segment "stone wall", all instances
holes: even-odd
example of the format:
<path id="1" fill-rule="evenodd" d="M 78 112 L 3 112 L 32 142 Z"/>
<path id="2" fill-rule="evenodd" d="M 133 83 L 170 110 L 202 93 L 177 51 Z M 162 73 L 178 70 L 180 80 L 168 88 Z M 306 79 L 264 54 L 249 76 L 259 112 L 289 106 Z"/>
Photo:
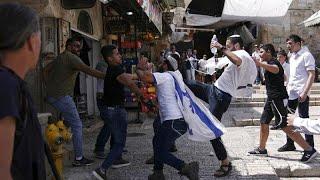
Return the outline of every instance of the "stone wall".
<path id="1" fill-rule="evenodd" d="M 278 46 L 286 49 L 286 44 L 285 39 L 291 34 L 296 34 L 302 37 L 305 41 L 311 52 L 315 57 L 318 65 L 320 65 L 320 44 L 318 43 L 320 40 L 320 26 L 310 27 L 306 27 L 302 24 L 299 24 L 302 22 L 320 9 L 320 1 L 316 0 L 294 0 L 291 5 L 285 17 L 282 25 L 262 25 L 260 33 L 261 43 L 273 43 L 277 49 Z"/>
<path id="2" fill-rule="evenodd" d="M 61 0 L 48 0 L 48 4 L 45 8 L 39 9 L 38 8 L 38 13 L 39 11 L 41 17 L 50 17 L 61 18 L 71 23 L 71 28 L 77 29 L 78 18 L 80 11 L 85 10 L 90 15 L 92 23 L 93 29 L 93 35 L 92 35 L 95 39 L 99 40 L 102 38 L 103 34 L 102 12 L 101 4 L 100 1 L 97 1 L 95 6 L 91 8 L 87 9 L 83 9 L 65 10 L 61 5 Z"/>

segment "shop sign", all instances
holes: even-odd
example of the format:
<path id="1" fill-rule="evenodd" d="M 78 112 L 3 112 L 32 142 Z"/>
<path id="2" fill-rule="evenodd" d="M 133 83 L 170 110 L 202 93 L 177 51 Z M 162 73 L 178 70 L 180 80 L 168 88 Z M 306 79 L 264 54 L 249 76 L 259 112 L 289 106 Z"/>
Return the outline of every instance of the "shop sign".
<path id="1" fill-rule="evenodd" d="M 162 33 L 162 13 L 160 9 L 158 4 L 157 4 L 156 0 L 136 0 L 142 8 L 149 18 L 154 24 L 156 26 L 160 33 Z"/>
<path id="2" fill-rule="evenodd" d="M 122 34 L 127 32 L 130 31 L 130 24 L 120 16 L 109 16 L 105 17 L 105 29 L 106 33 L 113 34 Z"/>
<path id="3" fill-rule="evenodd" d="M 135 48 L 140 49 L 142 47 L 142 43 L 139 41 L 125 41 L 121 42 L 121 48 L 130 48 L 134 49 Z"/>

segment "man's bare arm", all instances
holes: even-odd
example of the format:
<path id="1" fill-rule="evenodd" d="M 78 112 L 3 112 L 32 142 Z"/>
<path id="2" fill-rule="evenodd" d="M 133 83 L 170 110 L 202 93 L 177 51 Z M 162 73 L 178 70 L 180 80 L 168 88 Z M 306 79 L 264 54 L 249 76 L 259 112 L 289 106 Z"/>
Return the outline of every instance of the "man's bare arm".
<path id="1" fill-rule="evenodd" d="M 139 99 L 143 97 L 143 96 L 140 90 L 132 79 L 131 77 L 133 76 L 128 76 L 128 74 L 126 73 L 124 73 L 120 75 L 116 78 L 118 81 L 119 82 L 125 86 L 126 86 L 133 92 L 134 92 Z"/>
<path id="2" fill-rule="evenodd" d="M 223 49 L 223 52 L 228 58 L 232 63 L 238 66 L 240 66 L 242 62 L 242 60 L 236 55 L 231 51 L 227 49 Z"/>
<path id="3" fill-rule="evenodd" d="M 138 69 L 137 70 L 136 72 L 138 77 L 139 77 L 141 81 L 148 83 L 154 83 L 154 79 L 152 73 L 148 72 L 150 71 L 146 71 Z"/>
<path id="4" fill-rule="evenodd" d="M 315 75 L 315 70 L 308 70 L 308 78 L 304 86 L 304 90 L 303 91 L 300 95 L 300 99 L 299 97 L 300 102 L 304 102 L 306 100 L 308 93 L 309 92 L 314 81 Z"/>
<path id="5" fill-rule="evenodd" d="M 236 55 L 231 51 L 226 48 L 218 42 L 213 42 L 215 43 L 210 44 L 210 48 L 214 47 L 218 49 L 222 50 L 222 51 L 228 58 L 232 63 L 238 66 L 240 66 L 242 62 L 242 60 Z"/>
<path id="6" fill-rule="evenodd" d="M 277 74 L 279 71 L 279 67 L 277 65 L 273 65 L 265 63 L 263 63 L 257 60 L 255 60 L 256 65 L 258 65 L 258 66 L 263 68 L 268 71 L 274 74 Z"/>
<path id="7" fill-rule="evenodd" d="M 77 64 L 77 67 L 76 68 L 80 71 L 85 73 L 86 74 L 93 76 L 97 78 L 104 79 L 105 77 L 105 73 L 103 73 L 97 70 L 91 68 L 85 64 L 81 63 L 82 64 Z"/>
<path id="8" fill-rule="evenodd" d="M 0 166 L 0 170 L 1 178 L 3 179 L 10 180 L 12 179 L 11 174 L 11 166 L 13 154 L 14 144 L 15 124 L 15 120 L 12 116 L 8 116 L 1 119 L 0 120 Z"/>

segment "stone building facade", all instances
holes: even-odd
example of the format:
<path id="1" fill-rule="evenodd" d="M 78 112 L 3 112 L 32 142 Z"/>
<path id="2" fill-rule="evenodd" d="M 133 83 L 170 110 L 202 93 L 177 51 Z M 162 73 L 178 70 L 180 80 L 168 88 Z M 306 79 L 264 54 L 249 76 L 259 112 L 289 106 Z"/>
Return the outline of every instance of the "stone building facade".
<path id="1" fill-rule="evenodd" d="M 305 27 L 301 22 L 305 20 L 320 9 L 320 0 L 293 0 L 293 1 L 285 17 L 282 25 L 260 25 L 260 33 L 259 38 L 261 43 L 272 43 L 276 46 L 274 48 L 281 47 L 286 50 L 286 38 L 291 34 L 296 34 L 300 36 L 304 39 L 306 44 L 316 59 L 317 65 L 320 66 L 320 43 L 318 43 L 320 40 L 320 26 L 309 27 Z"/>
<path id="2" fill-rule="evenodd" d="M 97 63 L 101 58 L 100 53 L 100 42 L 103 38 L 104 33 L 103 31 L 102 4 L 98 0 L 93 7 L 84 9 L 77 9 L 67 10 L 62 7 L 61 0 L 17 0 L 21 3 L 31 7 L 39 13 L 40 17 L 40 23 L 42 43 L 39 65 L 36 70 L 29 73 L 26 77 L 27 82 L 37 108 L 38 112 L 55 112 L 45 101 L 46 93 L 45 86 L 42 79 L 41 72 L 43 66 L 48 63 L 46 54 L 50 53 L 56 56 L 65 49 L 65 43 L 68 38 L 77 33 L 83 37 L 91 49 L 88 51 L 88 55 L 90 66 L 94 68 Z M 98 113 L 95 95 L 97 79 L 80 73 L 80 92 L 86 94 L 87 110 L 88 114 L 90 115 Z M 10 2 L 10 0 L 3 0 L 6 2 Z M 50 59 L 54 61 L 54 57 Z"/>

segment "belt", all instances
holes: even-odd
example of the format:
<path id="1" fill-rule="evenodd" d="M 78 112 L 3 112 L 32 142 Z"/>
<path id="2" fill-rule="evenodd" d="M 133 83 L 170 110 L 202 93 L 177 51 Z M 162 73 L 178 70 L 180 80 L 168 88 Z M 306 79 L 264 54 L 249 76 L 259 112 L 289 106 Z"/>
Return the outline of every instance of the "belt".
<path id="1" fill-rule="evenodd" d="M 253 87 L 252 84 L 248 84 L 245 86 L 241 86 L 237 87 L 237 89 L 241 89 L 249 87 Z"/>
<path id="2" fill-rule="evenodd" d="M 98 99 L 103 99 L 103 95 L 104 97 L 103 93 L 97 93 L 96 96 Z"/>
<path id="3" fill-rule="evenodd" d="M 107 108 L 124 108 L 124 105 L 107 105 Z"/>

